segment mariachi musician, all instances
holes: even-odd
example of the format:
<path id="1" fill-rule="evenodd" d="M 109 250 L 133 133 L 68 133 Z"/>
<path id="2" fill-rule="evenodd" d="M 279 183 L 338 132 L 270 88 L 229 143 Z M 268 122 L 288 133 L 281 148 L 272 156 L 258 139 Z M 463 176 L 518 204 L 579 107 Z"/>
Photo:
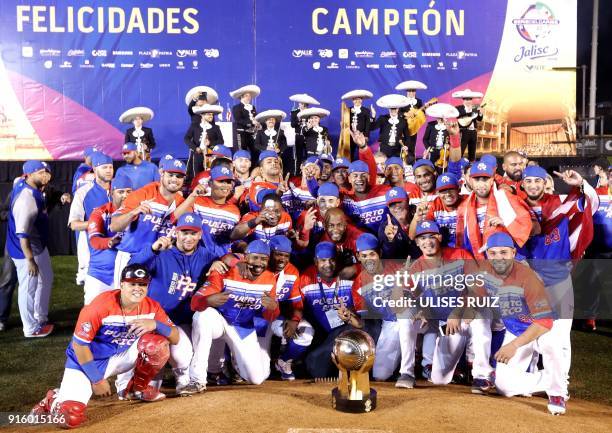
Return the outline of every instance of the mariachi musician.
<path id="1" fill-rule="evenodd" d="M 306 119 L 307 124 L 303 132 L 305 143 L 306 156 L 318 156 L 322 154 L 331 154 L 331 143 L 328 129 L 324 126 L 320 125 L 320 120 L 330 114 L 328 110 L 318 107 L 312 107 L 302 110 L 298 115 L 298 119 Z"/>
<path id="2" fill-rule="evenodd" d="M 427 116 L 435 118 L 435 120 L 428 123 L 423 138 L 423 143 L 428 157 L 436 166 L 444 170 L 446 168 L 448 161 L 449 132 L 447 123 L 448 119 L 452 119 L 458 117 L 458 112 L 456 108 L 449 104 L 441 103 L 436 103 L 426 109 Z"/>
<path id="3" fill-rule="evenodd" d="M 307 120 L 305 117 L 299 118 L 298 116 L 301 111 L 306 109 L 313 105 L 320 106 L 320 102 L 313 97 L 305 93 L 301 94 L 296 94 L 289 97 L 290 101 L 294 102 L 294 106 L 291 111 L 291 127 L 294 128 L 295 134 L 295 141 L 293 159 L 294 163 L 292 165 L 293 175 L 298 175 L 302 162 L 306 159 L 305 152 L 305 144 L 304 133 L 307 127 Z"/>
<path id="4" fill-rule="evenodd" d="M 261 91 L 257 85 L 246 85 L 229 93 L 233 99 L 239 99 L 240 102 L 232 107 L 232 116 L 234 136 L 234 152 L 240 149 L 245 150 L 249 150 L 253 148 L 254 141 L 257 130 L 259 126 L 255 119 L 257 112 L 253 102 L 253 98 L 257 97 Z"/>
<path id="5" fill-rule="evenodd" d="M 187 91 L 185 98 L 185 102 L 188 106 L 187 111 L 190 117 L 192 123 L 201 123 L 201 115 L 193 111 L 194 107 L 206 104 L 216 104 L 218 101 L 218 95 L 216 91 L 210 87 L 206 86 L 197 86 Z"/>
<path id="6" fill-rule="evenodd" d="M 417 90 L 426 90 L 427 86 L 422 82 L 414 80 L 400 82 L 395 88 L 396 90 L 405 91 L 408 99 L 408 105 L 400 109 L 400 116 L 406 118 L 409 128 L 409 132 L 405 144 L 408 149 L 409 160 L 414 162 L 415 156 L 415 151 L 418 131 L 425 121 L 424 114 L 422 117 L 422 123 L 417 120 L 415 125 L 413 119 L 417 111 L 423 107 L 423 101 L 416 96 Z"/>
<path id="7" fill-rule="evenodd" d="M 408 104 L 408 98 L 402 95 L 394 94 L 389 94 L 379 98 L 376 102 L 377 106 L 388 109 L 388 114 L 381 115 L 371 124 L 371 130 L 379 129 L 379 133 L 380 151 L 384 153 L 387 157 L 400 156 L 402 148 L 405 145 L 408 134 L 407 123 L 404 117 L 399 115 L 399 110 Z M 412 159 L 408 158 L 408 164 L 414 163 L 414 154 L 413 152 Z"/>
<path id="8" fill-rule="evenodd" d="M 258 114 L 256 117 L 257 122 L 262 125 L 262 129 L 258 130 L 255 140 L 254 148 L 251 151 L 252 159 L 258 161 L 259 155 L 262 151 L 269 150 L 275 151 L 280 157 L 287 148 L 287 141 L 281 126 L 281 121 L 286 117 L 286 113 L 280 110 L 267 110 Z"/>
<path id="9" fill-rule="evenodd" d="M 370 109 L 363 106 L 364 99 L 369 99 L 373 97 L 373 95 L 370 91 L 358 89 L 350 91 L 341 96 L 342 101 L 351 100 L 353 104 L 349 111 L 350 117 L 350 130 L 354 132 L 359 131 L 368 139 L 373 115 Z M 350 139 L 350 151 L 351 159 L 354 160 L 358 159 L 358 149 L 351 136 Z"/>
<path id="10" fill-rule="evenodd" d="M 483 116 L 480 110 L 484 105 L 476 108 L 473 104 L 473 99 L 478 98 L 482 98 L 484 94 L 468 89 L 452 93 L 452 98 L 463 99 L 463 104 L 456 107 L 459 113 L 458 120 L 461 137 L 461 147 L 462 157 L 467 147 L 468 153 L 468 160 L 471 162 L 475 160 L 477 139 L 477 135 L 476 122 L 482 120 Z"/>
<path id="11" fill-rule="evenodd" d="M 137 150 L 141 158 L 148 161 L 150 160 L 150 153 L 156 144 L 152 129 L 148 127 L 143 126 L 147 121 L 151 120 L 154 116 L 153 110 L 147 107 L 134 107 L 122 113 L 119 119 L 120 122 L 134 125 L 126 130 L 125 134 L 124 143 L 131 142 L 137 144 Z"/>
<path id="12" fill-rule="evenodd" d="M 188 179 L 192 179 L 196 177 L 198 173 L 206 169 L 205 164 L 205 159 L 211 151 L 215 145 L 224 144 L 223 136 L 220 127 L 214 123 L 214 116 L 223 112 L 223 106 L 205 104 L 193 106 L 193 112 L 200 116 L 200 122 L 191 124 L 184 137 L 184 142 L 189 148 L 189 158 L 187 166 L 187 175 Z"/>

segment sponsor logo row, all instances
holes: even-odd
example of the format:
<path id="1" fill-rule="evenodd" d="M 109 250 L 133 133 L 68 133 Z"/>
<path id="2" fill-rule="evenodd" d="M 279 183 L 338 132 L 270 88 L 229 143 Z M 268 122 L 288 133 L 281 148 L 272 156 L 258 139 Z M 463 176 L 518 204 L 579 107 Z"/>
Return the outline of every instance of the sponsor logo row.
<path id="1" fill-rule="evenodd" d="M 404 59 L 421 57 L 432 58 L 452 57 L 460 60 L 472 57 L 478 57 L 478 53 L 463 51 L 462 50 L 444 53 L 438 52 L 396 51 L 381 51 L 377 52 L 364 50 L 350 52 L 349 49 L 343 48 L 335 50 L 326 48 L 324 49 L 295 49 L 291 51 L 292 58 L 310 58 L 315 57 L 331 59 L 337 56 L 338 59 L 349 59 L 350 57 L 367 59 L 380 58 L 404 58 Z"/>
<path id="2" fill-rule="evenodd" d="M 125 61 L 127 62 L 103 62 L 99 64 L 95 64 L 90 59 L 85 59 L 80 63 L 73 60 L 56 60 L 48 59 L 43 61 L 43 65 L 45 69 L 51 69 L 55 68 L 64 69 L 70 69 L 74 68 L 89 69 L 99 68 L 106 69 L 131 69 L 135 68 L 140 69 L 151 69 L 155 68 L 184 70 L 188 69 L 193 70 L 198 70 L 200 65 L 198 60 L 182 60 L 174 62 L 160 63 L 155 64 L 147 61 L 143 62 Z"/>
<path id="3" fill-rule="evenodd" d="M 133 56 L 137 55 L 155 59 L 164 57 L 175 56 L 179 58 L 196 58 L 200 56 L 207 58 L 220 58 L 220 50 L 217 48 L 206 48 L 202 50 L 192 49 L 162 50 L 158 49 L 142 50 L 118 50 L 96 49 L 89 50 L 81 49 L 70 49 L 63 51 L 58 49 L 48 48 L 40 48 L 37 53 L 42 57 L 84 57 L 89 56 L 93 57 L 124 56 Z M 22 46 L 22 56 L 28 58 L 34 57 L 35 51 L 32 46 Z"/>
<path id="4" fill-rule="evenodd" d="M 410 70 L 418 68 L 423 69 L 448 70 L 458 70 L 459 64 L 457 61 L 446 62 L 440 61 L 433 64 L 425 63 L 417 65 L 413 64 L 391 64 L 369 63 L 365 63 L 359 64 L 355 61 L 351 61 L 346 64 L 341 64 L 333 61 L 326 64 L 320 61 L 314 61 L 311 67 L 315 70 L 326 70 L 324 69 L 333 70 L 346 69 L 350 70 L 369 69 L 381 70 L 379 69 L 403 69 Z"/>

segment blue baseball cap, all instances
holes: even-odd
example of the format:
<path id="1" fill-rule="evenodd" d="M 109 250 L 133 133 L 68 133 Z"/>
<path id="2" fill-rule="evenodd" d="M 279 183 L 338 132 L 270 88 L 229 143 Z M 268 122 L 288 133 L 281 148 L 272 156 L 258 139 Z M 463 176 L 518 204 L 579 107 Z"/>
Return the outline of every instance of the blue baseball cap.
<path id="1" fill-rule="evenodd" d="M 122 147 L 122 152 L 125 153 L 133 151 L 137 151 L 137 146 L 135 143 L 129 142 L 127 143 L 125 143 Z"/>
<path id="2" fill-rule="evenodd" d="M 158 168 L 161 168 L 163 161 L 168 160 L 173 160 L 174 158 L 174 156 L 170 154 L 166 154 L 162 157 L 161 157 L 158 163 Z"/>
<path id="3" fill-rule="evenodd" d="M 369 168 L 367 164 L 363 161 L 361 160 L 356 160 L 358 161 L 353 161 L 349 166 L 349 174 L 352 173 L 362 172 L 370 174 L 369 173 Z"/>
<path id="4" fill-rule="evenodd" d="M 322 154 L 319 156 L 319 160 L 322 162 L 324 161 L 333 164 L 334 162 L 334 157 L 329 154 Z"/>
<path id="5" fill-rule="evenodd" d="M 479 160 L 474 163 L 471 168 L 470 173 L 470 177 L 493 177 L 495 173 L 495 166 L 485 161 Z"/>
<path id="6" fill-rule="evenodd" d="M 310 156 L 305 160 L 304 165 L 311 164 L 318 164 L 319 162 L 319 157 L 315 156 Z"/>
<path id="7" fill-rule="evenodd" d="M 246 254 L 263 254 L 269 256 L 270 254 L 270 246 L 261 240 L 254 240 L 248 244 L 246 251 Z"/>
<path id="8" fill-rule="evenodd" d="M 222 144 L 218 144 L 213 147 L 211 154 L 213 156 L 221 157 L 226 158 L 231 160 L 232 158 L 232 152 L 230 148 Z"/>
<path id="9" fill-rule="evenodd" d="M 95 147 L 91 146 L 85 148 L 83 153 L 85 157 L 91 157 L 95 152 L 99 152 L 98 151 Z"/>
<path id="10" fill-rule="evenodd" d="M 179 217 L 178 221 L 176 225 L 176 230 L 185 230 L 202 231 L 202 220 L 197 214 L 193 213 L 185 213 Z"/>
<path id="11" fill-rule="evenodd" d="M 292 253 L 292 245 L 290 240 L 286 236 L 282 235 L 274 235 L 270 240 L 270 247 L 271 251 L 278 251 L 288 253 Z"/>
<path id="12" fill-rule="evenodd" d="M 394 187 L 389 189 L 385 195 L 386 204 L 389 205 L 393 203 L 406 201 L 408 199 L 408 195 L 404 189 L 400 187 Z"/>
<path id="13" fill-rule="evenodd" d="M 480 161 L 486 162 L 487 163 L 495 167 L 498 165 L 497 159 L 494 155 L 490 154 L 485 154 L 481 156 Z"/>
<path id="14" fill-rule="evenodd" d="M 211 169 L 210 173 L 212 181 L 223 180 L 234 180 L 234 177 L 232 171 L 228 168 L 224 166 L 216 166 Z"/>
<path id="15" fill-rule="evenodd" d="M 470 161 L 466 158 L 461 158 L 458 162 L 461 169 L 462 171 L 466 167 L 470 165 Z"/>
<path id="16" fill-rule="evenodd" d="M 124 175 L 119 175 L 114 178 L 111 183 L 111 188 L 112 190 L 121 189 L 132 189 L 133 185 L 131 180 L 128 176 Z"/>
<path id="17" fill-rule="evenodd" d="M 438 225 L 435 221 L 431 221 L 425 220 L 426 221 L 421 221 L 417 223 L 415 236 L 417 237 L 421 235 L 430 233 L 435 234 L 440 234 L 439 226 Z"/>
<path id="18" fill-rule="evenodd" d="M 113 162 L 112 158 L 109 156 L 101 152 L 96 152 L 91 156 L 92 162 L 92 166 L 94 167 L 98 167 L 102 165 L 112 164 Z"/>
<path id="19" fill-rule="evenodd" d="M 336 254 L 336 247 L 334 243 L 326 241 L 317 244 L 315 248 L 315 258 L 320 259 L 324 259 L 335 258 Z"/>
<path id="20" fill-rule="evenodd" d="M 269 194 L 275 194 L 276 190 L 268 188 L 264 188 L 259 190 L 256 194 L 255 198 L 258 205 L 261 205 L 263 201 L 263 198 Z"/>
<path id="21" fill-rule="evenodd" d="M 49 172 L 50 173 L 51 172 L 49 164 L 43 161 L 35 160 L 28 160 L 30 161 L 26 161 L 23 165 L 23 173 L 24 175 L 28 175 L 41 170 L 45 170 Z"/>
<path id="22" fill-rule="evenodd" d="M 270 150 L 264 150 L 266 151 L 262 151 L 259 156 L 258 161 L 260 164 L 264 159 L 269 158 L 278 158 L 278 154 L 274 151 Z"/>
<path id="23" fill-rule="evenodd" d="M 357 238 L 356 244 L 356 248 L 357 252 L 360 252 L 370 250 L 378 250 L 378 239 L 372 234 L 368 233 L 364 233 Z"/>
<path id="24" fill-rule="evenodd" d="M 547 173 L 545 169 L 539 166 L 527 166 L 523 172 L 522 177 L 524 179 L 528 177 L 534 177 L 541 178 L 545 180 L 547 176 Z"/>
<path id="25" fill-rule="evenodd" d="M 440 191 L 450 189 L 459 189 L 459 184 L 458 179 L 453 174 L 445 173 L 437 177 L 436 184 L 436 191 Z"/>
<path id="26" fill-rule="evenodd" d="M 389 157 L 385 162 L 385 168 L 390 166 L 393 165 L 399 165 L 403 170 L 403 162 L 401 158 L 399 157 Z"/>
<path id="27" fill-rule="evenodd" d="M 239 158 L 245 158 L 250 160 L 251 159 L 251 155 L 249 151 L 247 150 L 239 150 L 235 152 L 232 158 L 234 160 L 238 159 Z"/>
<path id="28" fill-rule="evenodd" d="M 350 163 L 350 161 L 346 158 L 337 158 L 334 162 L 332 169 L 332 171 L 339 168 L 348 168 Z"/>
<path id="29" fill-rule="evenodd" d="M 339 198 L 339 189 L 337 185 L 333 183 L 330 182 L 326 182 L 319 187 L 318 192 L 318 197 L 325 196 L 332 196 L 338 198 Z"/>
<path id="30" fill-rule="evenodd" d="M 508 233 L 504 232 L 496 232 L 491 234 L 487 240 L 485 246 L 485 250 L 495 247 L 503 247 L 516 248 L 514 242 L 512 238 Z"/>
<path id="31" fill-rule="evenodd" d="M 172 158 L 166 159 L 161 160 L 159 166 L 163 171 L 168 172 L 172 172 L 177 173 L 186 174 L 186 169 L 185 164 L 180 160 Z"/>
<path id="32" fill-rule="evenodd" d="M 427 167 L 434 171 L 435 173 L 435 167 L 433 163 L 428 159 L 419 159 L 414 163 L 413 167 L 413 171 L 416 171 L 417 168 L 422 167 Z"/>

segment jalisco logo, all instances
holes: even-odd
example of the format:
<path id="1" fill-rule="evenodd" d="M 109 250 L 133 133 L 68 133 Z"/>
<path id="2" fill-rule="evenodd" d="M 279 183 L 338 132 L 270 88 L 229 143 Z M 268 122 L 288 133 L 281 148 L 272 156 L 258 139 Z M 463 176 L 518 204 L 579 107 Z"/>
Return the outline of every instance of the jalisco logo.
<path id="1" fill-rule="evenodd" d="M 561 21 L 556 19 L 551 8 L 541 2 L 530 5 L 520 18 L 511 20 L 516 27 L 518 34 L 531 45 L 525 45 L 520 47 L 520 51 L 513 59 L 517 63 L 525 59 L 540 59 L 552 57 L 558 54 L 559 48 L 546 42 L 555 40 L 551 37 L 553 33 L 558 27 Z"/>
<path id="2" fill-rule="evenodd" d="M 292 51 L 292 56 L 296 58 L 307 57 L 312 57 L 313 55 L 313 51 L 311 48 L 310 50 L 304 49 L 295 49 L 293 50 Z"/>

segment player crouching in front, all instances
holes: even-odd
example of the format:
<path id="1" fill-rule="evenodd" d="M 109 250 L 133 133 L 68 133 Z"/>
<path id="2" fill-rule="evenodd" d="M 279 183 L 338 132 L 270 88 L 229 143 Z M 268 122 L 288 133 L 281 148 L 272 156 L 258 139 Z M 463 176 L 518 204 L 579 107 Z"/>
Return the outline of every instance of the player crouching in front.
<path id="1" fill-rule="evenodd" d="M 111 387 L 107 378 L 134 369 L 133 377 L 127 388 L 128 399 L 150 402 L 162 400 L 166 396 L 149 385 L 150 381 L 167 362 L 169 355 L 169 344 L 178 344 L 180 333 L 157 302 L 146 296 L 151 278 L 146 268 L 138 263 L 125 267 L 122 272 L 120 289 L 102 293 L 81 310 L 72 340 L 66 350 L 67 358 L 64 375 L 59 389 L 49 390 L 45 398 L 32 409 L 32 414 L 53 414 L 62 428 L 74 428 L 86 421 L 85 410 L 92 393 L 102 397 L 111 395 Z"/>

